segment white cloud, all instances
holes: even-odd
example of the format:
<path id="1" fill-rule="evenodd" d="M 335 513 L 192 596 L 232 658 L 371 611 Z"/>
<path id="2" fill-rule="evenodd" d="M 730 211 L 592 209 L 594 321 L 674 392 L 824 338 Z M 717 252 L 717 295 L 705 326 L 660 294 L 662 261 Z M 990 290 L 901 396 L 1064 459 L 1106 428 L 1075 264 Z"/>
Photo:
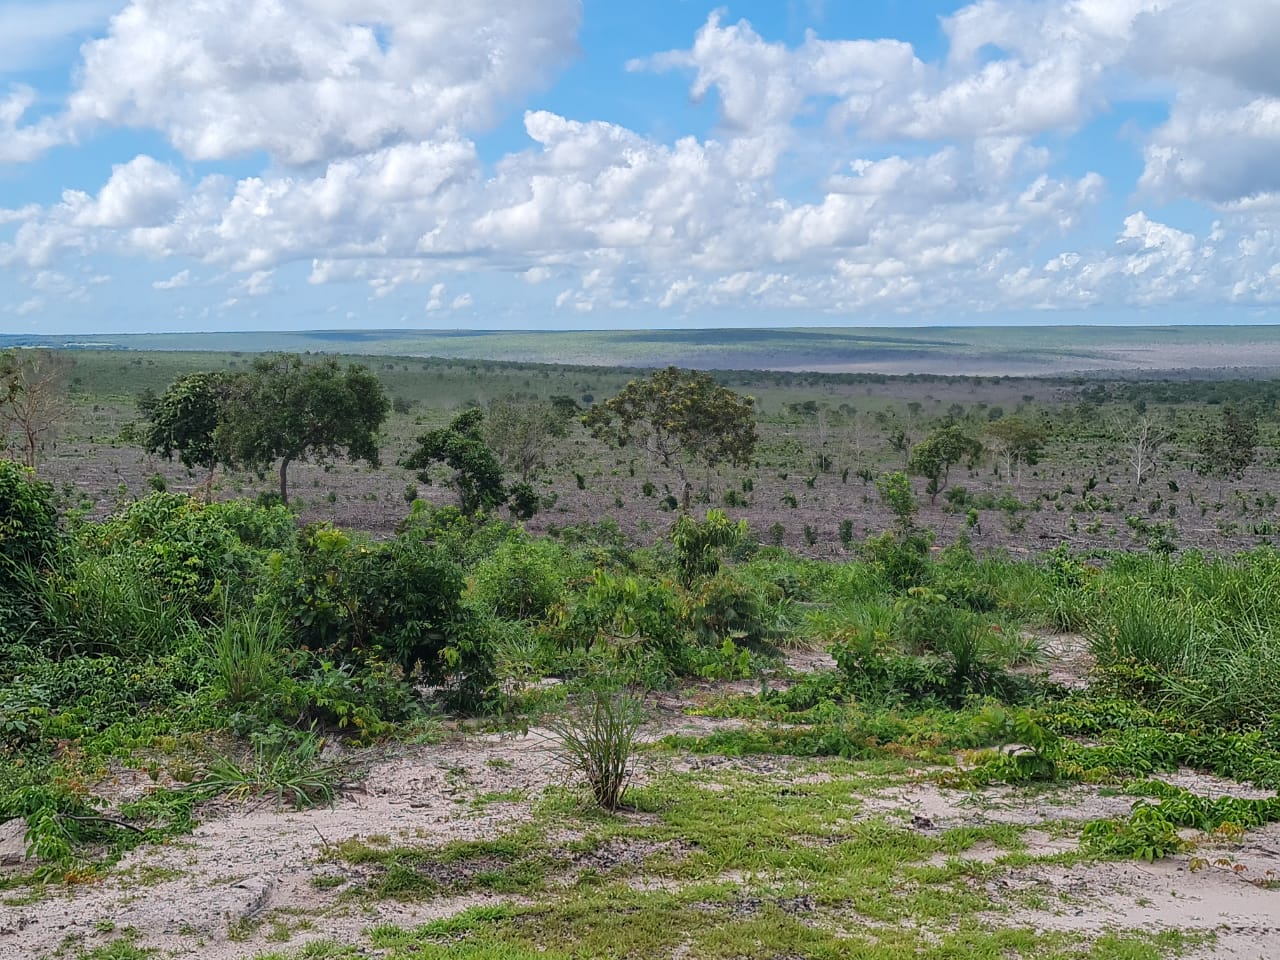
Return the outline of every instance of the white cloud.
<path id="1" fill-rule="evenodd" d="M 176 170 L 145 155 L 140 155 L 127 163 L 114 166 L 111 176 L 93 202 L 82 194 L 64 194 L 64 203 L 77 208 L 71 222 L 81 226 L 116 228 L 149 227 L 162 225 L 170 221 L 188 190 Z"/>
<path id="2" fill-rule="evenodd" d="M 53 52 L 69 41 L 104 26 L 112 13 L 119 9 L 121 0 L 40 0 L 36 2 L 16 2 L 8 0 L 0 9 L 0 73 L 14 73 L 44 65 Z"/>
<path id="3" fill-rule="evenodd" d="M 45 303 L 43 299 L 39 297 L 34 297 L 26 300 L 17 305 L 12 311 L 19 317 L 26 317 L 37 313 L 44 309 Z"/>
<path id="4" fill-rule="evenodd" d="M 33 119 L 34 93 L 18 90 L 0 102 L 0 156 L 29 157 L 98 123 L 159 129 L 191 162 L 265 152 L 257 175 L 201 178 L 145 155 L 116 166 L 97 194 L 70 190 L 50 206 L 0 211 L 13 236 L 0 244 L 0 263 L 39 274 L 82 255 L 174 257 L 239 273 L 227 305 L 269 292 L 282 265 L 310 261 L 309 284 L 362 284 L 374 301 L 416 285 L 427 312 L 471 307 L 474 276 L 501 273 L 565 310 L 749 308 L 832 312 L 1068 308 L 1098 303 L 1263 302 L 1274 296 L 1280 187 L 1280 70 L 1267 42 L 1280 28 L 1275 0 L 1244 0 L 1227 6 L 1194 0 L 979 0 L 944 21 L 949 54 L 932 63 L 898 40 L 825 40 L 811 34 L 797 45 L 768 42 L 747 23 L 713 13 L 689 46 L 631 63 L 632 70 L 687 70 L 693 98 L 716 98 L 722 122 L 711 136 L 660 139 L 615 124 L 532 108 L 523 114 L 530 147 L 486 163 L 472 138 L 503 109 L 517 105 L 571 55 L 581 10 L 577 0 L 522 5 L 483 0 L 460 6 L 441 0 L 207 0 L 199 5 L 133 0 L 85 50 L 85 66 L 65 117 Z M 1128 196 L 1133 186 L 1060 166 L 1063 137 L 1134 94 L 1168 99 L 1169 118 L 1138 141 L 1146 162 L 1136 199 L 1115 218 L 1116 244 L 1082 243 L 1074 231 L 1108 199 Z M 1176 228 L 1158 204 L 1187 197 L 1216 206 L 1220 221 L 1211 232 Z M 185 269 L 155 289 L 177 289 L 191 279 Z"/>
<path id="5" fill-rule="evenodd" d="M 445 293 L 445 285 L 442 283 L 436 283 L 431 287 L 429 299 L 425 306 L 426 311 L 437 311 L 443 308 L 443 300 Z"/>
<path id="6" fill-rule="evenodd" d="M 58 122 L 48 117 L 43 117 L 32 123 L 24 123 L 24 118 L 37 101 L 36 90 L 26 86 L 16 86 L 0 98 L 0 164 L 26 163 L 34 160 L 51 147 L 67 140 Z"/>
<path id="7" fill-rule="evenodd" d="M 155 290 L 164 291 L 180 289 L 188 287 L 191 282 L 191 274 L 189 269 L 185 269 L 166 280 L 153 281 L 152 286 Z"/>
<path id="8" fill-rule="evenodd" d="M 112 20 L 108 35 L 85 46 L 81 84 L 70 100 L 70 117 L 77 126 L 99 123 L 157 128 L 189 159 L 212 160 L 262 151 L 285 164 L 308 164 L 437 136 L 446 131 L 480 129 L 492 122 L 500 105 L 542 85 L 572 54 L 581 13 L 579 0 L 554 0 L 514 4 L 501 0 L 286 0 L 208 0 L 198 3 L 162 3 L 155 0 L 134 0 Z"/>
<path id="9" fill-rule="evenodd" d="M 269 294 L 274 291 L 274 271 L 270 270 L 256 270 L 236 286 L 236 291 L 250 297 L 257 297 Z"/>

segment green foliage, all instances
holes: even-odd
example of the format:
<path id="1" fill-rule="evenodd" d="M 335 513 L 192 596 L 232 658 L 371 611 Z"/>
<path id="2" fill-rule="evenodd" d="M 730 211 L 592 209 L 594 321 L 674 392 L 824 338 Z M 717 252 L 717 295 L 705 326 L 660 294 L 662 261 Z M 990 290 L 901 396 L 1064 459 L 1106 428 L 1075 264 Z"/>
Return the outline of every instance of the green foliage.
<path id="1" fill-rule="evenodd" d="M 255 700 L 273 687 L 280 671 L 282 657 L 287 641 L 283 622 L 276 613 L 254 608 L 240 613 L 225 613 L 221 624 L 213 630 L 209 643 L 209 655 L 217 682 L 226 701 L 233 706 Z"/>
<path id="2" fill-rule="evenodd" d="M 1032 422 L 1016 415 L 997 419 L 986 426 L 984 431 L 991 439 L 994 451 L 1005 460 L 1006 473 L 1020 477 L 1023 464 L 1037 465 L 1049 433 L 1044 424 Z"/>
<path id="3" fill-rule="evenodd" d="M 288 504 L 288 468 L 291 463 L 311 458 L 324 462 L 343 454 L 352 462 L 363 460 L 376 467 L 379 463 L 378 432 L 391 407 L 379 378 L 359 364 L 348 365 L 345 372 L 333 358 L 306 363 L 297 354 L 257 357 L 248 373 L 233 379 L 214 438 L 215 445 L 231 461 L 264 471 L 278 461 L 281 502 Z"/>
<path id="4" fill-rule="evenodd" d="M 36 479 L 34 473 L 10 460 L 0 459 L 0 657 L 4 654 L 6 642 L 18 631 L 29 626 L 34 618 L 33 607 L 40 588 L 41 578 L 54 561 L 59 545 L 58 519 L 52 486 Z"/>
<path id="5" fill-rule="evenodd" d="M 428 683 L 450 686 L 466 699 L 478 697 L 489 680 L 488 651 L 462 601 L 464 571 L 443 547 L 406 532 L 386 543 L 364 543 L 328 526 L 313 526 L 302 533 L 295 552 L 273 555 L 268 584 L 259 601 L 291 623 L 297 643 L 339 664 L 361 665 L 384 657 L 408 672 L 417 669 Z"/>
<path id="6" fill-rule="evenodd" d="M 226 755 L 215 758 L 203 776 L 188 789 L 200 797 L 224 796 L 233 801 L 244 801 L 260 797 L 272 797 L 278 810 L 287 802 L 296 809 L 332 803 L 336 786 L 346 769 L 343 764 L 325 762 L 322 758 L 323 740 L 312 730 L 296 736 L 278 729 L 252 737 L 252 754 L 245 763 Z"/>
<path id="7" fill-rule="evenodd" d="M 1119 557 L 1099 580 L 1104 598 L 1089 639 L 1100 664 L 1123 682 L 1160 704 L 1174 706 L 1202 719 L 1226 725 L 1256 724 L 1280 713 L 1280 639 L 1280 554 L 1267 547 L 1234 558 L 1210 559 L 1194 553 L 1185 554 L 1174 564 L 1161 557 Z"/>
<path id="8" fill-rule="evenodd" d="M 1223 407 L 1219 421 L 1206 427 L 1198 439 L 1196 446 L 1198 457 L 1197 467 L 1202 473 L 1221 478 L 1240 479 L 1256 458 L 1259 439 L 1259 430 L 1257 417 L 1235 405 L 1229 404 Z"/>
<path id="9" fill-rule="evenodd" d="M 751 462 L 758 439 L 752 398 L 739 395 L 720 384 L 709 374 L 670 367 L 629 383 L 618 395 L 592 408 L 583 419 L 584 425 L 598 438 L 621 447 L 636 446 L 649 452 L 666 468 L 676 470 L 684 486 L 683 507 L 687 511 L 691 492 L 687 481 L 686 464 L 693 461 L 711 468 L 723 463 L 745 466 Z"/>
<path id="10" fill-rule="evenodd" d="M 543 620 L 555 606 L 563 600 L 575 567 L 566 550 L 554 541 L 542 540 L 512 539 L 501 543 L 494 552 L 477 563 L 472 572 L 468 595 L 471 603 L 490 615 L 509 620 Z"/>
<path id="11" fill-rule="evenodd" d="M 886 531 L 880 535 L 868 537 L 862 547 L 863 557 L 873 565 L 881 576 L 897 589 L 906 589 L 922 582 L 929 573 L 928 554 L 933 539 L 926 533 L 913 528 L 903 531 Z"/>
<path id="12" fill-rule="evenodd" d="M 907 464 L 908 473 L 928 478 L 927 491 L 932 502 L 936 501 L 936 495 L 947 487 L 950 468 L 963 460 L 975 462 L 982 452 L 981 444 L 957 425 L 948 425 L 935 430 L 912 448 Z"/>
<path id="13" fill-rule="evenodd" d="M 457 414 L 448 427 L 430 431 L 417 439 L 417 447 L 402 462 L 403 466 L 418 471 L 418 479 L 430 485 L 432 479 L 432 468 L 439 464 L 447 467 L 453 472 L 448 482 L 458 493 L 460 510 L 468 516 L 494 509 L 509 501 L 515 515 L 527 518 L 536 511 L 538 499 L 531 487 L 523 482 L 508 490 L 497 455 L 484 437 L 485 414 L 476 407 Z"/>
<path id="14" fill-rule="evenodd" d="M 35 473 L 10 460 L 0 458 L 0 584 L 13 583 L 11 579 L 22 568 L 45 569 L 53 559 L 58 540 L 58 520 L 52 486 L 36 478 Z"/>
<path id="15" fill-rule="evenodd" d="M 148 452 L 170 458 L 176 453 L 183 464 L 190 468 L 200 466 L 212 472 L 218 464 L 230 464 L 230 451 L 220 447 L 217 434 L 224 418 L 225 407 L 232 390 L 233 381 L 225 372 L 203 372 L 186 375 L 176 380 L 159 396 L 144 394 L 139 401 L 139 408 L 148 424 L 142 438 L 142 445 Z"/>
<path id="16" fill-rule="evenodd" d="M 544 466 L 553 441 L 567 436 L 568 426 L 579 410 L 572 398 L 561 397 L 559 402 L 530 398 L 516 398 L 511 396 L 491 401 L 487 408 L 483 424 L 483 437 L 506 469 L 516 472 L 522 481 L 527 481 L 536 475 Z"/>
<path id="17" fill-rule="evenodd" d="M 880 500 L 893 514 L 899 526 L 904 529 L 913 528 L 917 507 L 908 477 L 899 470 L 881 475 L 876 484 Z"/>
<path id="18" fill-rule="evenodd" d="M 79 530 L 81 573 L 91 573 L 103 564 L 118 570 L 123 578 L 138 577 L 135 593 L 155 592 L 156 602 L 172 606 L 177 617 L 189 616 L 204 620 L 219 617 L 224 596 L 239 604 L 250 599 L 267 553 L 291 544 L 296 526 L 292 515 L 283 507 L 261 507 L 241 502 L 206 504 L 184 495 L 157 493 L 128 505 L 123 511 L 98 524 L 86 525 Z M 73 569 L 63 579 L 68 597 L 74 602 L 78 593 L 92 585 Z M 74 615 L 63 624 L 74 628 Z M 92 616 L 81 603 L 75 608 Z M 109 581 L 101 586 L 110 590 Z"/>
<path id="19" fill-rule="evenodd" d="M 685 514 L 680 516 L 673 525 L 670 536 L 675 552 L 676 565 L 681 583 L 688 586 L 700 578 L 712 576 L 719 570 L 723 557 L 742 551 L 751 541 L 747 520 L 733 522 L 721 510 L 711 509 L 701 522 Z"/>

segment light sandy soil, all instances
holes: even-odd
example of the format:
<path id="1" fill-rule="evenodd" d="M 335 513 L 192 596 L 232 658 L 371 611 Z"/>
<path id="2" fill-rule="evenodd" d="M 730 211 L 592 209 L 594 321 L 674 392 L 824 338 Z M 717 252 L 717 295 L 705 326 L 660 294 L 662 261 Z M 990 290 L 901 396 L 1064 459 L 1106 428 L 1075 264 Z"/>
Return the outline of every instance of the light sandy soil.
<path id="1" fill-rule="evenodd" d="M 33 904 L 0 904 L 0 960 L 35 960 L 62 948 L 82 949 L 109 942 L 129 927 L 138 931 L 138 945 L 159 948 L 169 955 L 207 960 L 241 960 L 284 945 L 268 940 L 273 930 L 293 947 L 318 938 L 358 943 L 364 930 L 384 923 L 408 927 L 499 898 L 478 894 L 408 903 L 342 897 L 342 890 L 367 879 L 367 869 L 325 855 L 335 844 L 354 838 L 430 844 L 498 836 L 532 817 L 531 807 L 546 787 L 565 781 L 552 738 L 536 729 L 525 736 L 460 735 L 433 746 L 407 747 L 371 766 L 361 786 L 345 793 L 331 808 L 281 812 L 265 806 L 214 810 L 188 839 L 134 850 L 102 883 L 55 890 Z M 1194 871 L 1187 855 L 1155 863 L 1010 864 L 973 880 L 1008 910 L 991 914 L 990 922 L 1097 934 L 1108 928 L 1176 929 L 1216 933 L 1216 939 L 1193 954 L 1196 960 L 1271 960 L 1280 955 L 1280 892 L 1269 881 L 1280 876 L 1280 825 L 1272 825 L 1233 844 L 1201 847 L 1195 854 L 1206 862 Z M 862 815 L 895 817 L 928 834 L 958 826 L 1006 823 L 1024 826 L 1025 853 L 1046 858 L 1075 848 L 1073 822 L 1128 813 L 1132 798 L 1086 785 L 1039 791 L 998 787 L 975 792 L 948 789 L 924 776 L 870 792 Z M 772 776 L 801 778 L 798 761 L 774 757 L 676 757 L 645 753 L 636 764 L 640 781 L 666 769 L 739 769 Z M 672 733 L 703 733 L 737 723 L 687 715 L 687 708 L 724 689 L 702 684 L 681 695 L 655 699 L 646 739 Z M 1211 794 L 1262 795 L 1233 782 L 1184 771 L 1166 779 Z M 966 851 L 965 858 L 998 864 L 1009 852 L 984 842 Z M 1079 675 L 1078 645 L 1064 639 L 1062 678 Z M 794 664 L 809 668 L 827 666 L 825 655 L 796 654 Z M 587 856 L 624 858 L 629 852 L 603 850 Z"/>

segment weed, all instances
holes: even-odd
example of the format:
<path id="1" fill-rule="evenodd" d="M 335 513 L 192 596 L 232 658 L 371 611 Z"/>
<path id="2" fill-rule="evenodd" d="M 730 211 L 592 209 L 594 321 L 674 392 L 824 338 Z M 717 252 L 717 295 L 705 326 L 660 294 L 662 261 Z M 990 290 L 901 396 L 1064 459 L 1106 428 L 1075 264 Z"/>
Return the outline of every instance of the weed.
<path id="1" fill-rule="evenodd" d="M 640 702 L 625 692 L 594 690 L 587 695 L 587 703 L 577 711 L 550 724 L 550 729 L 558 737 L 560 746 L 560 761 L 584 779 L 596 803 L 605 810 L 614 811 L 620 806 L 631 772 L 631 764 L 638 731 L 644 720 Z"/>

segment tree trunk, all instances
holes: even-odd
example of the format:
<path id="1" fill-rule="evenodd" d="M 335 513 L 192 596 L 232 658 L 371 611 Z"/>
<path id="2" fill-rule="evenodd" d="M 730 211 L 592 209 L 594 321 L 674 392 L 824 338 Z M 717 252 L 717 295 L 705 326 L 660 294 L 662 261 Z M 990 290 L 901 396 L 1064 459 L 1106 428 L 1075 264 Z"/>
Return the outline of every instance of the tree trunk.
<path id="1" fill-rule="evenodd" d="M 216 465 L 210 466 L 206 481 L 204 485 L 205 489 L 205 499 L 207 504 L 212 503 L 212 491 L 215 475 Z"/>
<path id="2" fill-rule="evenodd" d="M 286 457 L 282 459 L 279 469 L 279 475 L 280 495 L 282 503 L 287 506 L 289 501 L 288 498 L 288 491 L 287 470 L 290 463 L 290 459 Z"/>

